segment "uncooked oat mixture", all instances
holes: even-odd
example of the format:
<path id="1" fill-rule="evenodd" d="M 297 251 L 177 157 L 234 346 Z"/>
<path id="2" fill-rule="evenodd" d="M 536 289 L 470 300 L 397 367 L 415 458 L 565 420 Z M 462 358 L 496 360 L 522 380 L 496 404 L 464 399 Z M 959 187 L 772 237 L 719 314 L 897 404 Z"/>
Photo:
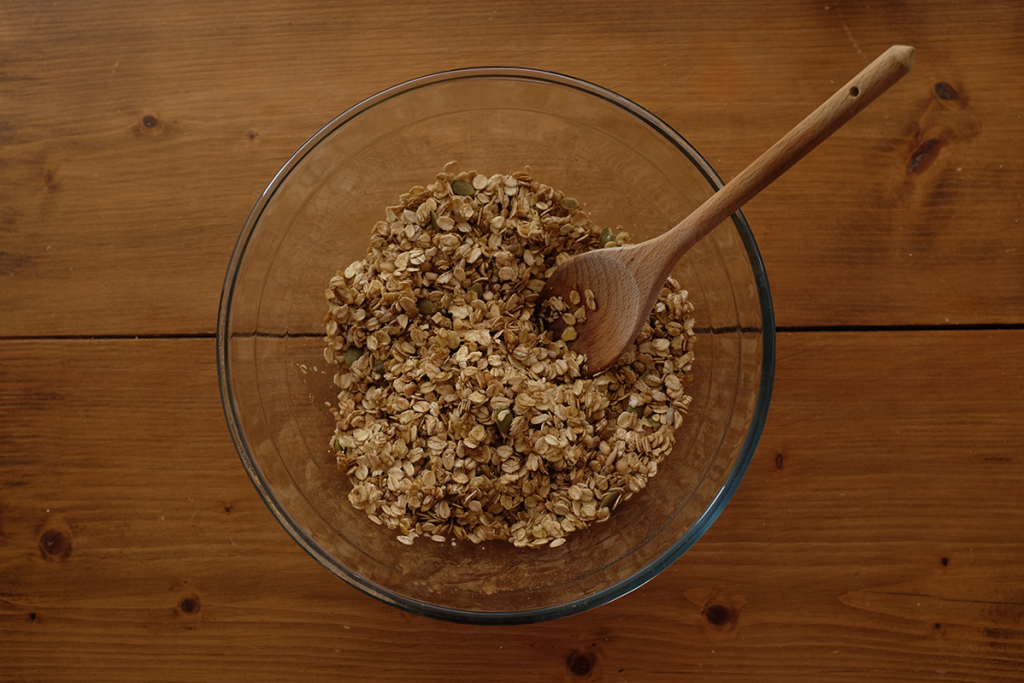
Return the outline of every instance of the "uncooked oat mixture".
<path id="1" fill-rule="evenodd" d="M 351 480 L 350 503 L 410 545 L 420 536 L 437 542 L 507 540 L 517 546 L 560 546 L 571 532 L 608 518 L 617 505 L 643 488 L 669 450 L 691 399 L 685 392 L 693 359 L 692 306 L 678 283 L 670 279 L 640 337 L 618 364 L 594 377 L 581 378 L 582 358 L 539 324 L 534 309 L 543 304 L 570 322 L 601 306 L 589 291 L 571 294 L 570 301 L 539 302 L 539 293 L 552 270 L 576 253 L 627 243 L 628 234 L 597 227 L 574 199 L 533 179 L 529 169 L 509 175 L 442 172 L 429 186 L 411 188 L 374 228 L 366 257 L 339 272 L 327 287 L 326 360 L 337 364 L 336 430 L 330 442 L 340 470 Z M 572 325 L 560 336 L 572 339 Z"/>

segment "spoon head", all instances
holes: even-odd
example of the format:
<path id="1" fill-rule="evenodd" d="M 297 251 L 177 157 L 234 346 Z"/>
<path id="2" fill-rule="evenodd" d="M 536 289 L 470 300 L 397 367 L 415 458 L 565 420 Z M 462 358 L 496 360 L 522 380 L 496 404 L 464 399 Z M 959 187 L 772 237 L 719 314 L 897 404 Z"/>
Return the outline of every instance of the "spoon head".
<path id="1" fill-rule="evenodd" d="M 586 319 L 573 325 L 575 337 L 569 332 L 568 346 L 577 353 L 586 355 L 585 374 L 592 375 L 602 371 L 615 363 L 635 339 L 647 313 L 640 311 L 642 302 L 636 280 L 624 263 L 616 257 L 618 248 L 588 252 L 574 257 L 555 270 L 541 292 L 540 301 L 544 302 L 553 297 L 560 297 L 568 306 L 568 313 L 575 313 L 581 306 L 586 308 Z M 569 325 L 561 319 L 547 325 L 556 339 L 562 338 Z M 580 304 L 571 304 L 573 290 L 579 295 Z M 595 308 L 591 309 L 587 304 L 590 297 L 586 290 L 592 292 Z"/>

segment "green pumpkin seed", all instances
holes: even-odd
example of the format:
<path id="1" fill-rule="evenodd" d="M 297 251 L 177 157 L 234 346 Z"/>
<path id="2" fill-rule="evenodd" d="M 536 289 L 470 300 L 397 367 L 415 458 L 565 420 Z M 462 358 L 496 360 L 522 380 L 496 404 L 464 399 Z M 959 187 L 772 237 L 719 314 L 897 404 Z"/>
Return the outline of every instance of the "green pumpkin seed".
<path id="1" fill-rule="evenodd" d="M 347 366 L 351 366 L 362 357 L 364 350 L 358 347 L 349 347 L 345 353 L 344 360 Z"/>
<path id="2" fill-rule="evenodd" d="M 617 501 L 620 495 L 620 491 L 608 491 L 602 498 L 599 504 L 599 509 L 613 507 Z"/>
<path id="3" fill-rule="evenodd" d="M 495 423 L 499 431 L 502 435 L 507 436 L 512 422 L 514 418 L 514 415 L 512 411 L 508 409 L 503 409 L 498 411 L 495 417 Z"/>
<path id="4" fill-rule="evenodd" d="M 603 248 L 610 242 L 613 240 L 614 236 L 612 231 L 610 227 L 605 227 L 602 231 L 600 237 L 600 247 Z"/>
<path id="5" fill-rule="evenodd" d="M 422 315 L 429 316 L 435 312 L 436 306 L 432 300 L 426 298 L 422 298 L 417 301 L 417 308 Z"/>
<path id="6" fill-rule="evenodd" d="M 559 203 L 562 208 L 568 210 L 576 210 L 579 206 L 579 202 L 575 199 L 571 197 L 564 197 Z"/>
<path id="7" fill-rule="evenodd" d="M 457 179 L 452 181 L 451 186 L 453 192 L 458 195 L 467 196 L 474 196 L 476 192 L 475 188 L 473 188 L 472 184 L 462 179 Z"/>

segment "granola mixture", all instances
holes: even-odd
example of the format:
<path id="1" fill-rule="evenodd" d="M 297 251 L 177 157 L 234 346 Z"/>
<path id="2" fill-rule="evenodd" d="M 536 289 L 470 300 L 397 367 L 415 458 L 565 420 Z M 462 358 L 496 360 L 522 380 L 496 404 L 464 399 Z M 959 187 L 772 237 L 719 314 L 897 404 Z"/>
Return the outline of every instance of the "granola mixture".
<path id="1" fill-rule="evenodd" d="M 545 281 L 555 267 L 579 252 L 628 242 L 628 234 L 597 228 L 575 200 L 533 179 L 529 169 L 511 174 L 441 173 L 431 185 L 411 188 L 376 226 L 365 258 L 348 266 L 328 283 L 325 360 L 337 365 L 336 431 L 331 439 L 339 470 L 351 479 L 350 503 L 409 545 L 420 536 L 439 542 L 506 540 L 517 546 L 560 546 L 570 532 L 608 518 L 616 506 L 644 487 L 670 449 L 691 399 L 685 392 L 693 359 L 692 306 L 678 283 L 670 279 L 636 343 L 617 365 L 591 378 L 579 376 L 583 358 L 566 347 L 574 332 L 571 324 L 557 340 L 538 323 L 535 308 L 544 305 L 573 323 L 600 305 L 589 291 L 571 294 L 570 300 L 537 301 Z"/>

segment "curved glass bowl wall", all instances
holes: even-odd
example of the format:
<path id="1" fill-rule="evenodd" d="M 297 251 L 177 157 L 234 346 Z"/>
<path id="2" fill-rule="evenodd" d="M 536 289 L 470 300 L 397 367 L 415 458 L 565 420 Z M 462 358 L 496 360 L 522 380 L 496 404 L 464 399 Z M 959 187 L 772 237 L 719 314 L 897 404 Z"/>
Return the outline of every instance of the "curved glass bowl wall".
<path id="1" fill-rule="evenodd" d="M 669 229 L 722 185 L 712 169 L 682 137 L 644 109 L 602 88 L 561 75 L 524 69 L 481 68 L 436 74 L 389 89 L 345 112 L 304 144 L 275 177 L 250 214 L 230 262 L 222 296 L 217 339 L 221 391 L 227 422 L 244 466 L 265 503 L 295 541 L 336 576 L 383 601 L 418 614 L 470 623 L 520 623 L 556 618 L 601 605 L 644 584 L 685 552 L 715 520 L 736 488 L 754 452 L 767 413 L 774 368 L 774 323 L 766 274 L 748 225 L 740 212 L 717 228 L 682 259 L 673 275 L 689 290 L 697 321 L 692 405 L 672 451 L 643 493 L 622 504 L 610 520 L 574 534 L 559 549 L 517 549 L 504 542 L 441 544 L 421 540 L 409 548 L 347 503 L 347 480 L 337 472 L 329 442 L 334 423 L 326 405 L 334 399 L 333 371 L 323 360 L 324 289 L 334 273 L 365 255 L 371 228 L 409 187 L 428 184 L 449 160 L 486 174 L 532 168 L 534 177 L 575 197 L 600 225 L 624 227 L 639 241 Z"/>

